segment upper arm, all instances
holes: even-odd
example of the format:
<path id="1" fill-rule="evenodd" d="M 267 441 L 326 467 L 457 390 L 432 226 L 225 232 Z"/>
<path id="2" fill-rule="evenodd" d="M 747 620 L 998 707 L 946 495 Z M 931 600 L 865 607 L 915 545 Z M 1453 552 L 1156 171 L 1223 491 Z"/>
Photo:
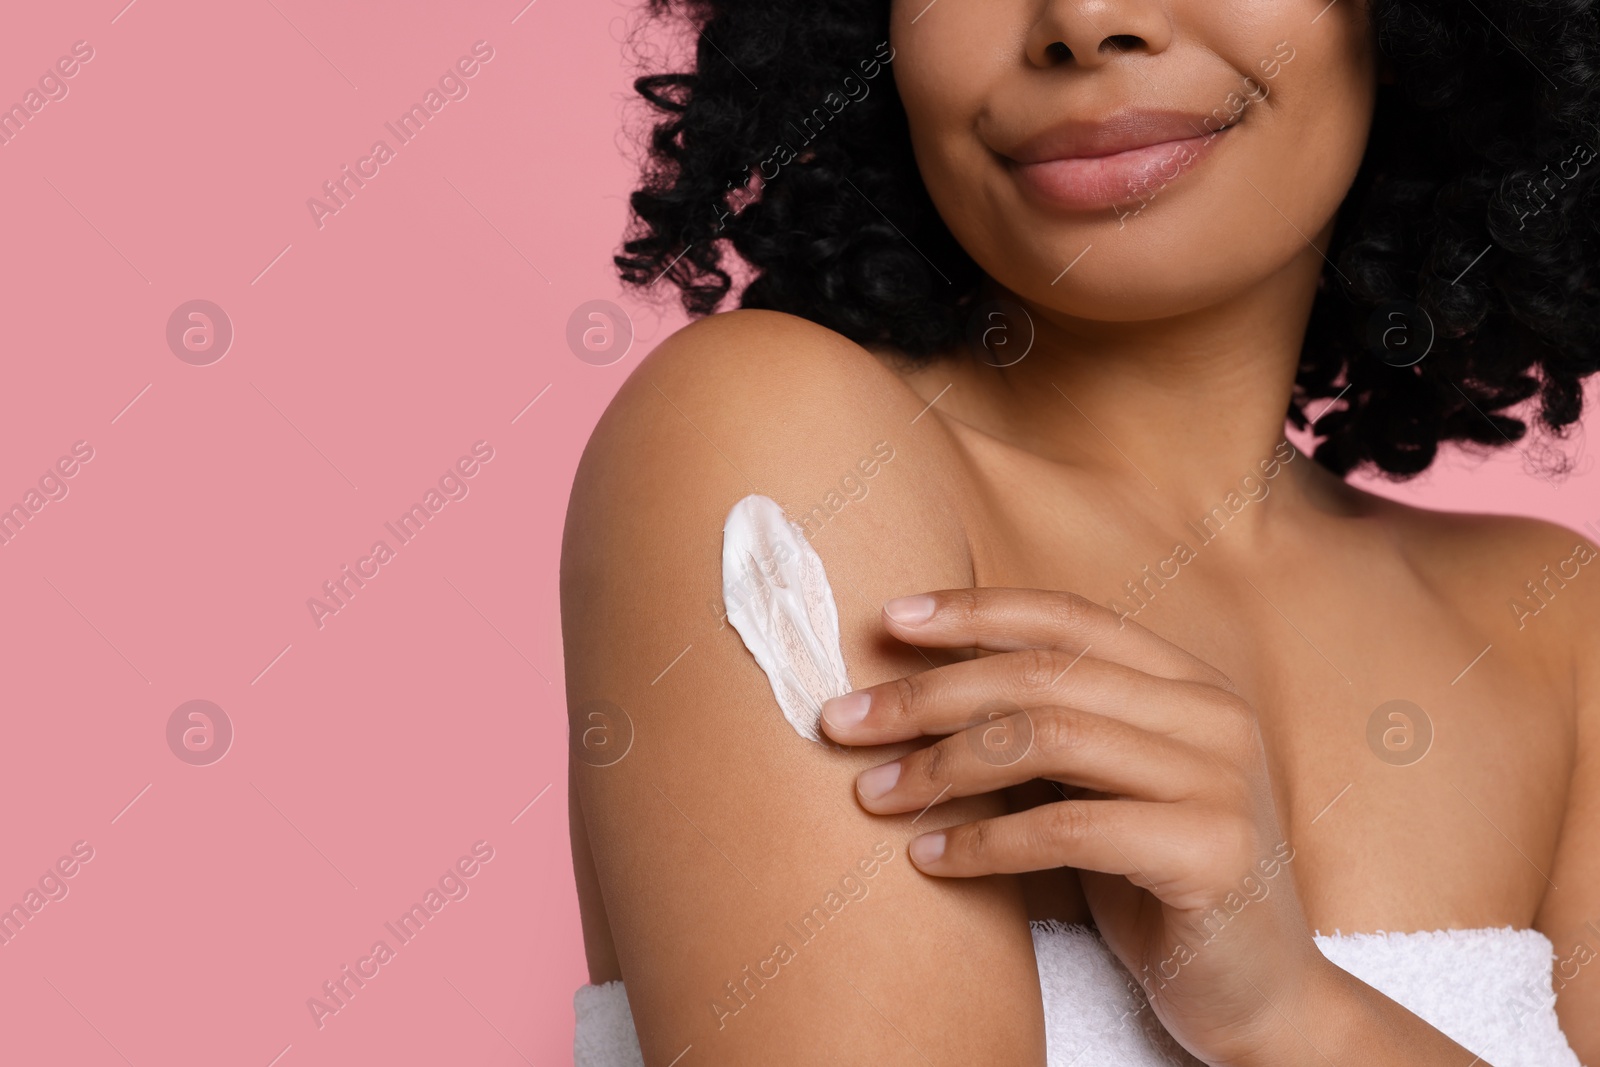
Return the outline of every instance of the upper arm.
<path id="1" fill-rule="evenodd" d="M 765 677 L 721 612 L 721 525 L 732 503 L 754 491 L 774 498 L 793 519 L 820 515 L 810 532 L 835 594 L 851 684 L 862 687 L 928 667 L 921 653 L 887 640 L 878 621 L 881 601 L 895 595 L 972 583 L 963 532 L 946 501 L 950 466 L 933 420 L 911 421 L 921 405 L 859 349 L 823 329 L 772 313 L 742 312 L 705 319 L 667 340 L 632 377 L 597 429 L 578 473 L 563 548 L 562 600 L 569 708 L 604 699 L 621 710 L 612 729 L 631 732 L 631 746 L 597 759 L 578 740 L 588 724 L 575 717 L 573 776 L 645 1062 L 665 1065 L 692 1044 L 692 1063 L 973 1062 L 1044 1064 L 1044 1031 L 1036 966 L 1020 889 L 1011 876 L 939 881 L 912 868 L 904 846 L 918 832 L 1003 811 L 995 796 L 950 801 L 919 816 L 872 816 L 855 802 L 854 775 L 907 749 L 846 750 L 805 740 L 785 721 Z M 893 460 L 862 465 L 886 441 Z"/>

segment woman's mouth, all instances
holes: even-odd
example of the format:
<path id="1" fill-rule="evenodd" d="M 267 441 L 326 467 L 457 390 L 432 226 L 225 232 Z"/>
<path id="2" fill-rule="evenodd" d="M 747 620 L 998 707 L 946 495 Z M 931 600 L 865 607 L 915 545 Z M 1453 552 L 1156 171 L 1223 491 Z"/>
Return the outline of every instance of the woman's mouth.
<path id="1" fill-rule="evenodd" d="M 1071 123 L 1046 132 L 1004 157 L 1026 192 L 1050 208 L 1084 211 L 1135 204 L 1144 205 L 1206 158 L 1234 123 L 1218 126 L 1216 117 L 1161 113 L 1129 113 L 1092 127 Z"/>
<path id="2" fill-rule="evenodd" d="M 1025 188 L 1049 204 L 1070 209 L 1089 210 L 1148 202 L 1199 162 L 1212 149 L 1221 133 L 1232 127 L 1223 127 L 1215 133 L 1128 150 L 1107 156 L 1070 158 L 1016 165 L 1016 172 Z"/>

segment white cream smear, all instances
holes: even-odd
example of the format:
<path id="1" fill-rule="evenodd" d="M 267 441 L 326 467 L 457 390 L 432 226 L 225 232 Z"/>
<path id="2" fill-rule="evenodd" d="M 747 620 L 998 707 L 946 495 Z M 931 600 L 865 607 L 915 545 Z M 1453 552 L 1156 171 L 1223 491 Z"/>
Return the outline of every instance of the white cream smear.
<path id="1" fill-rule="evenodd" d="M 802 529 L 789 520 L 775 500 L 752 494 L 735 503 L 725 520 L 722 561 L 724 603 L 728 619 L 767 676 L 785 717 L 801 737 L 822 743 L 818 727 L 823 701 L 852 691 L 843 657 L 836 604 L 820 558 L 805 540 Z"/>

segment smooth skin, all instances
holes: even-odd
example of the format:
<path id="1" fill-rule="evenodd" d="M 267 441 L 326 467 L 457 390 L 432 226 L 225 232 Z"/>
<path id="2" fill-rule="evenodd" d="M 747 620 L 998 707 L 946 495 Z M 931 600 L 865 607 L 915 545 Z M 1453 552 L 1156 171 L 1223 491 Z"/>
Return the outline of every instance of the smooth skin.
<path id="1" fill-rule="evenodd" d="M 1358 164 L 1379 70 L 1361 8 L 1320 3 L 947 1 L 893 5 L 894 64 L 924 179 L 952 230 L 990 274 L 989 291 L 1025 305 L 1038 333 L 1025 360 L 997 369 L 961 350 L 916 371 L 791 315 L 741 310 L 694 323 L 666 340 L 635 370 L 601 420 L 578 469 L 563 550 L 562 605 L 572 726 L 571 829 L 591 982 L 624 979 L 647 1064 L 1045 1063 L 1043 1014 L 1027 919 L 1093 920 L 1133 974 L 1162 962 L 1228 892 L 1270 885 L 1152 993 L 1153 1009 L 1190 1051 L 1210 1063 L 1468 1063 L 1473 1055 L 1319 956 L 1311 932 L 1533 926 L 1556 943 L 1562 1024 L 1581 1060 L 1600 1062 L 1600 965 L 1573 966 L 1600 916 L 1599 582 L 1592 564 L 1558 586 L 1546 580 L 1583 538 L 1546 522 L 1412 510 L 1352 488 L 1282 445 L 1283 415 L 1334 212 Z M 807 531 L 835 589 L 851 681 L 874 698 L 856 727 L 827 726 L 833 747 L 797 737 L 738 637 L 721 617 L 719 528 L 732 502 L 753 491 L 774 497 Z M 1130 218 L 1054 214 L 1021 195 L 995 148 L 1058 117 L 1139 104 L 1209 108 L 1287 39 L 1296 54 L 1209 157 Z M 1399 697 L 1422 707 L 1434 735 L 1424 758 L 1387 763 L 1367 740 L 1374 710 Z M 1196 555 L 1136 605 L 1123 583 L 1144 583 L 1182 540 Z M 933 593 L 939 610 L 922 624 L 895 622 L 884 603 Z M 866 798 L 857 776 L 904 760 L 893 790 Z M 1249 493 L 1218 534 L 1202 541 L 1191 524 Z M 913 862 L 907 846 L 943 830 L 941 857 Z M 1547 591 L 1536 616 L 1511 609 L 1531 580 Z M 893 446 L 891 461 L 862 466 L 879 441 Z M 795 926 L 823 907 L 808 939 Z M 595 707 L 619 708 L 596 732 Z"/>
<path id="2" fill-rule="evenodd" d="M 1316 948 L 1291 879 L 1275 894 L 1270 884 L 1295 858 L 1275 807 L 1258 717 L 1228 677 L 1145 629 L 1075 594 L 1003 589 L 968 589 L 890 600 L 883 609 L 888 631 L 910 644 L 1004 653 L 930 671 L 833 699 L 822 708 L 828 734 L 846 743 L 876 745 L 915 737 L 950 735 L 937 744 L 858 775 L 857 791 L 865 808 L 880 813 L 920 811 L 947 798 L 972 796 L 1040 779 L 1065 785 L 1061 799 L 1019 812 L 921 835 L 907 846 L 912 862 L 931 876 L 964 877 L 1071 867 L 1079 870 L 1091 913 L 1108 944 L 1142 985 L 1163 1025 L 1192 1053 L 1209 1063 L 1292 1063 L 1359 1054 L 1363 1062 L 1460 1063 L 1461 1048 L 1332 964 Z M 998 697 L 1020 710 L 974 718 L 973 709 Z M 1377 1023 L 1382 1026 L 1382 1045 L 1370 1047 Z"/>

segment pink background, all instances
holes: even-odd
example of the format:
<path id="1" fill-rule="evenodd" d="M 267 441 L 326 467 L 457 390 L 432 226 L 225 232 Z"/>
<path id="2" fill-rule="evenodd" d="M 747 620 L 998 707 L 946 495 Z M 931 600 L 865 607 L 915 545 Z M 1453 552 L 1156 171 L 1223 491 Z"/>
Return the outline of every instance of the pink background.
<path id="1" fill-rule="evenodd" d="M 79 440 L 94 454 L 0 551 L 5 671 L 0 907 L 20 900 L 77 841 L 94 854 L 0 951 L 0 1061 L 85 1064 L 569 1063 L 572 990 L 585 979 L 564 812 L 566 761 L 556 563 L 570 475 L 595 418 L 642 354 L 679 324 L 622 292 L 611 269 L 633 171 L 620 132 L 630 76 L 621 41 L 629 8 L 591 0 L 351 3 L 98 0 L 18 6 L 0 38 L 0 105 L 19 99 L 81 39 L 95 54 L 0 152 L 0 188 L 9 204 L 3 286 L 6 387 L 0 390 L 0 507 L 19 501 Z M 1554 489 L 1509 453 L 1484 465 L 1459 460 L 1403 493 L 1425 504 L 1600 522 L 1600 480 L 1591 467 Z M 389 133 L 384 129 L 482 39 L 495 51 L 452 100 L 320 229 L 305 202 Z M 366 953 L 398 917 L 480 840 L 494 850 L 466 887 L 319 1029 L 305 1002 Z M 479 440 L 494 452 L 447 505 L 319 629 L 306 604 L 378 539 Z M 623 303 L 640 334 L 628 355 L 603 368 L 577 359 L 565 341 L 569 316 L 596 298 Z M 174 309 L 197 298 L 218 304 L 234 326 L 231 348 L 208 366 L 179 360 L 165 336 Z M 222 760 L 193 766 L 168 747 L 168 719 L 191 699 L 220 706 L 236 734 Z"/>

